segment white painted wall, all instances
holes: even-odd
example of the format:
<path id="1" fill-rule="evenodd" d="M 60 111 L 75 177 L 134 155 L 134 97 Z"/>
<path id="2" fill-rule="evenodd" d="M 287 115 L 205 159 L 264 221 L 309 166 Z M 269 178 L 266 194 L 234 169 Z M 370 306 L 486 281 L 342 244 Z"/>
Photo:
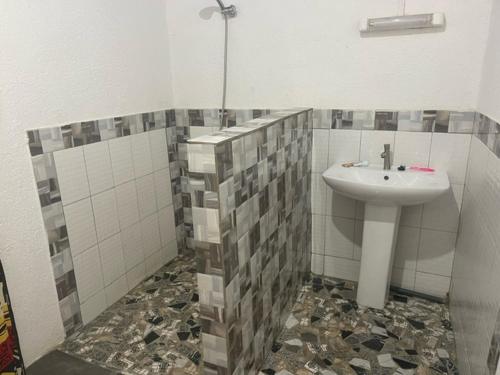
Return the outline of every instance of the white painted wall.
<path id="1" fill-rule="evenodd" d="M 301 0 L 227 0 L 238 7 L 239 17 L 230 20 L 230 41 L 228 95 L 228 107 L 243 108 L 309 106 L 317 108 L 386 109 L 420 109 L 424 108 L 471 109 L 476 102 L 492 0 L 406 0 L 406 13 L 444 11 L 448 22 L 446 32 L 438 33 L 376 38 L 360 38 L 357 25 L 362 17 L 395 15 L 401 7 L 401 0 L 364 0 L 342 1 L 320 0 L 307 1 Z M 214 0 L 185 1 L 181 0 L 169 0 L 167 16 L 172 57 L 174 103 L 176 107 L 209 108 L 220 106 L 223 36 L 224 23 L 217 14 L 210 20 L 200 19 L 199 10 L 216 4 Z"/>
<path id="2" fill-rule="evenodd" d="M 478 111 L 485 114 L 500 122 L 500 108 L 499 104 L 500 96 L 500 50 L 498 47 L 500 44 L 500 0 L 494 0 L 490 23 L 489 34 L 482 73 L 481 84 L 478 97 L 477 107 Z"/>
<path id="3" fill-rule="evenodd" d="M 2 197 L 0 201 L 0 256 L 5 268 L 25 362 L 29 364 L 64 339 L 52 273 L 46 236 L 44 232 L 25 133 L 25 129 L 165 108 L 171 106 L 171 96 L 168 44 L 165 16 L 165 5 L 163 1 L 147 2 L 140 0 L 80 0 L 76 1 L 52 0 L 39 1 L 19 0 L 2 0 L 0 5 L 0 186 Z"/>

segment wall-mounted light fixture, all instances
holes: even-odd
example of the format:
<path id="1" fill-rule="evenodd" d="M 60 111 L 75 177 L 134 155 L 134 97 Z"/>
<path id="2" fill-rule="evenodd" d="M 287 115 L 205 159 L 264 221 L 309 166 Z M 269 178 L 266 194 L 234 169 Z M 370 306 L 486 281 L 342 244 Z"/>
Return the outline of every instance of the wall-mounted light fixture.
<path id="1" fill-rule="evenodd" d="M 426 14 L 405 15 L 389 17 L 375 18 L 366 18 L 361 21 L 360 28 L 360 34 L 375 33 L 381 33 L 393 31 L 419 30 L 426 29 L 443 29 L 445 25 L 445 18 L 444 13 L 430 13 Z"/>

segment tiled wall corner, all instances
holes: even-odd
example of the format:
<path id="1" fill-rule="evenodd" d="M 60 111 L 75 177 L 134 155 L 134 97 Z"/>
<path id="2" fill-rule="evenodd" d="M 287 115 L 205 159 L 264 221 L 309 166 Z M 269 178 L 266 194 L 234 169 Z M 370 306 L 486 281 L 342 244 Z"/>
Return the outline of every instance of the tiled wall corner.
<path id="1" fill-rule="evenodd" d="M 497 290 L 500 283 L 500 233 L 498 224 L 500 220 L 499 209 L 500 201 L 500 125 L 495 120 L 478 113 L 474 127 L 474 135 L 471 142 L 470 155 L 466 174 L 456 169 L 455 178 L 463 178 L 465 182 L 464 196 L 454 264 L 452 274 L 452 285 L 450 295 L 450 308 L 453 325 L 456 333 L 457 351 L 460 373 L 468 375 L 479 373 L 494 374 L 498 366 L 498 354 L 500 350 L 497 333 L 499 328 L 498 315 L 500 300 Z"/>
<path id="2" fill-rule="evenodd" d="M 288 114 L 282 119 L 277 116 L 268 124 L 257 127 L 248 122 L 249 135 L 239 136 L 236 132 L 224 142 L 212 145 L 192 143 L 188 144 L 189 176 L 192 203 L 194 238 L 198 262 L 201 314 L 204 335 L 202 341 L 206 373 L 238 374 L 242 371 L 258 370 L 289 312 L 297 292 L 310 267 L 310 215 L 303 214 L 310 211 L 310 182 L 312 135 L 312 110 L 295 114 Z M 214 150 L 216 167 L 211 166 L 214 158 L 206 159 Z M 197 150 L 208 146 L 213 148 L 208 152 Z"/>
<path id="3" fill-rule="evenodd" d="M 187 141 L 191 138 L 202 136 L 210 135 L 219 130 L 220 124 L 219 113 L 219 109 L 177 109 L 174 111 L 176 128 L 175 150 L 171 147 L 173 149 L 171 153 L 176 159 L 177 168 L 176 171 L 176 180 L 179 193 L 175 203 L 176 207 L 176 221 L 179 234 L 178 237 L 183 237 L 183 245 L 190 249 L 195 249 L 194 239 L 192 209 L 193 204 L 192 200 L 192 193 L 190 190 L 190 177 L 187 172 L 188 158 L 188 148 Z M 236 125 L 262 116 L 270 113 L 269 109 L 229 109 L 227 112 L 228 126 L 232 127 Z"/>
<path id="4" fill-rule="evenodd" d="M 32 162 L 47 234 L 62 317 L 66 333 L 70 335 L 82 324 L 86 324 L 130 290 L 148 275 L 177 255 L 177 242 L 173 228 L 174 214 L 166 129 L 170 110 L 67 125 L 54 128 L 29 131 L 28 136 Z"/>
<path id="5" fill-rule="evenodd" d="M 463 133 L 468 134 L 472 133 L 475 116 L 475 111 L 464 112 L 441 110 L 397 111 L 363 110 L 327 109 L 314 109 L 314 129 L 321 129 L 373 130 L 390 131 L 428 132 L 451 133 Z"/>

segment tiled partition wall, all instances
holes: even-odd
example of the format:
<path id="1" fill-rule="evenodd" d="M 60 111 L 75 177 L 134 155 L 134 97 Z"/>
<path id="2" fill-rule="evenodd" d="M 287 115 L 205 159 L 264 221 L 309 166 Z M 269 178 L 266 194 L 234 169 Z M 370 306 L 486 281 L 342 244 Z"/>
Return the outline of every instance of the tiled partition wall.
<path id="1" fill-rule="evenodd" d="M 66 333 L 70 335 L 83 323 L 87 323 L 149 275 L 177 255 L 173 200 L 170 181 L 172 172 L 175 181 L 176 173 L 170 169 L 167 148 L 167 133 L 170 128 L 175 132 L 170 111 L 157 112 L 102 120 L 70 124 L 60 127 L 40 129 L 27 132 L 42 213 L 46 229 L 61 312 Z"/>
<path id="2" fill-rule="evenodd" d="M 498 357 L 500 353 L 500 320 L 498 315 L 500 307 L 500 295 L 498 291 L 500 284 L 500 131 L 500 124 L 480 114 L 477 119 L 472 140 L 460 227 L 452 276 L 452 286 L 450 296 L 452 321 L 456 333 L 457 355 L 459 360 L 460 374 L 466 375 L 485 374 L 499 374 L 496 370 Z M 486 360 L 490 350 L 490 361 Z"/>
<path id="3" fill-rule="evenodd" d="M 444 298 L 449 289 L 469 148 L 475 112 L 424 111 L 400 112 L 328 110 L 314 110 L 314 120 L 312 183 L 313 243 L 312 269 L 314 273 L 358 281 L 361 253 L 364 204 L 334 193 L 323 181 L 321 173 L 332 164 L 347 161 L 367 160 L 373 164 L 382 164 L 381 154 L 384 143 L 390 143 L 394 164 L 418 164 L 448 171 L 452 188 L 449 193 L 426 205 L 403 207 L 391 284 L 396 286 Z"/>
<path id="4" fill-rule="evenodd" d="M 205 374 L 241 374 L 258 369 L 289 313 L 303 279 L 310 269 L 310 183 L 312 132 L 312 110 L 278 112 L 211 135 L 192 139 L 188 145 L 189 182 L 191 191 L 193 229 L 198 263 L 198 282 L 202 328 L 202 342 Z"/>
<path id="5" fill-rule="evenodd" d="M 220 124 L 219 113 L 219 109 L 176 109 L 175 113 L 176 135 L 177 133 L 175 152 L 176 168 L 179 178 L 173 181 L 175 190 L 179 192 L 179 198 L 176 207 L 176 222 L 178 230 L 178 237 L 183 244 L 188 248 L 193 249 L 193 235 L 191 203 L 191 195 L 187 173 L 187 140 L 196 137 L 204 135 L 209 135 L 219 130 Z M 234 126 L 264 115 L 269 114 L 270 110 L 260 109 L 229 109 L 227 112 L 227 122 L 230 127 Z"/>

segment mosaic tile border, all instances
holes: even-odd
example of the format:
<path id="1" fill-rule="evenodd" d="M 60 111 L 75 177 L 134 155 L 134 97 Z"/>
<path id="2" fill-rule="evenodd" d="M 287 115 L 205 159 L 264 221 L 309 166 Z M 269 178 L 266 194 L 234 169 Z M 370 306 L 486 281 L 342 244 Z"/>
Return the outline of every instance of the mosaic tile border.
<path id="1" fill-rule="evenodd" d="M 469 134 L 473 132 L 473 128 L 476 112 L 470 111 L 424 110 L 410 111 L 390 111 L 368 110 L 323 109 L 322 109 L 314 109 L 314 128 L 329 129 L 374 130 L 424 132 L 453 133 L 461 133 Z"/>
<path id="2" fill-rule="evenodd" d="M 36 181 L 42 214 L 48 241 L 51 260 L 63 325 L 66 333 L 69 336 L 82 326 L 83 322 L 80 307 L 80 303 L 76 285 L 76 280 L 66 224 L 53 154 L 51 151 L 45 154 L 38 154 L 32 157 L 32 164 Z"/>
<path id="3" fill-rule="evenodd" d="M 474 134 L 481 142 L 487 146 L 489 150 L 493 152 L 500 159 L 500 124 L 494 120 L 483 114 L 478 113 L 474 126 Z"/>

